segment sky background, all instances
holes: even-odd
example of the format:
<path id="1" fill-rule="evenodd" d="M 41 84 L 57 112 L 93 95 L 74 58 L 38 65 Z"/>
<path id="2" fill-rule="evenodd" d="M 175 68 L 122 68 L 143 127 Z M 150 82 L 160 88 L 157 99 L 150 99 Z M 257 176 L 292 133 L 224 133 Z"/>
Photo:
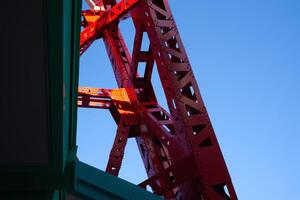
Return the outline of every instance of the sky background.
<path id="1" fill-rule="evenodd" d="M 300 172 L 300 105 L 300 0 L 189 0 L 181 1 L 169 0 L 170 4 L 202 94 L 229 170 L 239 199 L 244 200 L 299 200 Z M 108 110 L 78 109 L 78 130 L 77 134 L 78 156 L 80 160 L 100 169 L 105 169 L 109 153 L 113 143 L 116 126 Z M 108 57 L 104 48 L 103 41 L 99 40 L 94 43 L 81 58 L 80 69 L 80 85 L 105 88 L 113 88 L 117 87 Z M 120 175 L 124 179 L 134 183 L 139 183 L 146 179 L 146 174 L 134 139 L 129 139 Z M 133 43 L 134 31 L 131 18 L 119 24 L 131 53 Z M 153 83 L 160 103 L 166 106 L 164 97 L 156 70 L 154 70 Z"/>

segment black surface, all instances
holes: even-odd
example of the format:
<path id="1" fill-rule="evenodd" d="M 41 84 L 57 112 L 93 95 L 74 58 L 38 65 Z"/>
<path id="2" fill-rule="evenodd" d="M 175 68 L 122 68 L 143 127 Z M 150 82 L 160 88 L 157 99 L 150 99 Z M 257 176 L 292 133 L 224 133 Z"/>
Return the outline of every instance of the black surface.
<path id="1" fill-rule="evenodd" d="M 0 16 L 1 20 L 0 31 L 0 87 L 1 91 L 0 96 L 0 165 L 16 165 L 47 164 L 49 159 L 49 150 L 48 105 L 47 101 L 48 97 L 47 76 L 47 45 L 46 14 L 47 16 L 45 1 L 41 0 L 31 0 L 27 1 L 5 1 L 1 2 L 1 9 Z"/>

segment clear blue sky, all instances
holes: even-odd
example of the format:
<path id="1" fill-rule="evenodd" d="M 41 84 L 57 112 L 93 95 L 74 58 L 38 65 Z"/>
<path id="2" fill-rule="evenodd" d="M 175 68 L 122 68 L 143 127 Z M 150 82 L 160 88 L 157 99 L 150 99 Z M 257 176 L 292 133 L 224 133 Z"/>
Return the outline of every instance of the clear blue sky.
<path id="1" fill-rule="evenodd" d="M 240 200 L 296 200 L 300 199 L 298 192 L 300 184 L 300 73 L 300 0 L 196 0 L 180 1 L 170 0 L 171 7 L 191 62 L 210 116 L 238 195 Z M 77 139 L 79 160 L 104 170 L 113 141 L 116 127 L 108 111 L 104 110 L 79 109 L 78 116 L 78 135 Z M 109 61 L 102 41 L 97 41 L 91 47 L 81 58 L 80 71 L 80 85 L 113 89 L 116 85 Z M 121 177 L 134 183 L 140 183 L 146 176 L 134 139 L 128 143 L 123 166 L 121 170 Z M 132 49 L 134 32 L 131 20 L 127 20 L 120 24 L 130 50 Z M 153 80 L 161 104 L 166 105 L 155 70 Z"/>

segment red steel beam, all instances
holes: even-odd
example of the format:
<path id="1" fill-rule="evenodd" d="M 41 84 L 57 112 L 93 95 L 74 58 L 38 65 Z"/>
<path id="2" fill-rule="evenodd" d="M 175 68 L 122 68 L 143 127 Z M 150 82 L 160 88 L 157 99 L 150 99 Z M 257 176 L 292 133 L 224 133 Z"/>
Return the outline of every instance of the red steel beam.
<path id="1" fill-rule="evenodd" d="M 167 100 L 168 106 L 174 119 L 175 130 L 175 134 L 178 140 L 181 144 L 182 157 L 179 155 L 170 156 L 174 164 L 178 162 L 187 156 L 192 154 L 197 167 L 197 174 L 200 178 L 195 184 L 199 185 L 199 189 L 192 191 L 183 185 L 180 189 L 180 194 L 177 198 L 190 199 L 212 199 L 216 200 L 231 199 L 237 199 L 229 174 L 218 143 L 200 93 L 197 83 L 195 79 L 186 53 L 173 17 L 167 0 L 147 0 L 132 13 L 134 22 L 144 24 L 148 35 L 160 77 Z M 141 15 L 144 15 L 144 21 L 141 23 Z M 224 188 L 228 188 L 229 194 L 225 192 Z M 192 184 L 187 182 L 186 185 Z"/>
<path id="2" fill-rule="evenodd" d="M 117 131 L 114 142 L 113 146 L 110 153 L 108 163 L 105 171 L 115 176 L 118 176 L 121 166 L 125 150 L 125 147 L 128 139 L 130 128 L 131 127 L 127 124 L 126 123 L 123 116 L 122 115 L 118 125 Z"/>
<path id="3" fill-rule="evenodd" d="M 110 29 L 105 30 L 103 37 L 108 54 L 111 61 L 117 82 L 120 87 L 132 87 L 133 83 L 130 77 L 133 77 L 133 72 L 131 66 L 131 58 L 128 49 L 120 32 L 117 26 L 115 26 Z M 148 176 L 150 177 L 164 170 L 168 166 L 164 166 L 160 159 L 160 150 L 155 143 L 151 132 L 143 122 L 138 129 L 139 129 L 139 133 L 136 139 Z M 140 95 L 142 100 L 147 98 L 152 101 L 156 102 L 156 100 L 151 84 L 142 91 Z M 160 181 L 162 185 L 164 181 Z"/>
<path id="4" fill-rule="evenodd" d="M 78 92 L 78 99 L 77 103 L 78 107 L 93 108 L 111 109 L 111 98 L 110 96 L 111 90 L 94 88 L 86 87 L 79 87 Z"/>
<path id="5" fill-rule="evenodd" d="M 100 11 L 96 13 L 93 19 L 93 21 L 96 17 L 96 21 L 95 21 L 88 22 L 88 26 L 83 29 L 80 35 L 80 45 L 81 49 L 86 49 L 85 47 L 90 44 L 93 40 L 97 39 L 105 28 L 115 23 L 122 17 L 130 11 L 134 6 L 138 4 L 139 0 L 122 0 L 107 11 Z M 87 13 L 90 17 L 91 13 L 91 12 Z"/>
<path id="6" fill-rule="evenodd" d="M 118 129 L 115 141 L 108 164 L 108 172 L 117 175 L 121 166 L 122 158 L 126 142 L 122 143 L 118 147 L 118 140 L 122 131 L 126 133 L 122 136 L 125 142 L 129 135 L 129 130 L 134 129 L 139 133 L 135 135 L 147 173 L 150 178 L 141 184 L 144 187 L 149 184 L 155 193 L 163 196 L 167 199 L 174 199 L 187 200 L 191 199 L 214 200 L 237 199 L 227 168 L 202 99 L 187 56 L 181 40 L 167 0 L 143 0 L 134 9 L 130 8 L 136 31 L 132 60 L 120 31 L 116 25 L 109 26 L 105 25 L 107 17 L 112 21 L 117 20 L 127 11 L 126 2 L 120 6 L 113 0 L 95 0 L 95 5 L 106 9 L 111 6 L 117 12 L 108 14 L 109 11 L 96 11 L 102 15 L 94 22 L 89 22 L 96 35 L 80 47 L 87 49 L 91 42 L 101 34 L 104 40 L 108 54 L 112 64 L 119 87 L 125 87 L 127 96 L 131 98 L 127 103 L 122 99 L 113 99 L 110 95 L 111 107 L 118 111 L 118 116 L 112 113 L 118 124 Z M 151 82 L 151 76 L 155 60 L 161 80 L 165 92 L 170 114 L 160 107 L 157 103 L 154 91 Z M 141 51 L 141 44 L 144 33 L 147 33 L 151 45 L 147 51 Z M 145 73 L 141 76 L 136 73 L 141 62 L 146 63 Z M 134 113 L 128 120 L 122 113 Z M 79 98 L 93 97 L 88 94 L 82 94 Z M 117 160 L 113 161 L 113 155 L 119 155 Z M 126 107 L 126 112 L 119 107 Z M 96 22 L 100 24 L 96 30 Z M 116 149 L 120 150 L 119 154 Z"/>

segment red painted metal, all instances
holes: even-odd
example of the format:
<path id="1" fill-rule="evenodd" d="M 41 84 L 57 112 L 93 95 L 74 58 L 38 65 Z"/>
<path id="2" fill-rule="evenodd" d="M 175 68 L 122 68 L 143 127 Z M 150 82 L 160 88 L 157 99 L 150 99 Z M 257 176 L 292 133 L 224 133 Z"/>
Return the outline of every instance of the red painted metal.
<path id="1" fill-rule="evenodd" d="M 154 193 L 162 196 L 166 199 L 191 200 L 197 199 L 202 200 L 236 200 L 237 198 L 233 185 L 207 112 L 203 102 L 186 53 L 179 34 L 167 0 L 124 0 L 117 3 L 113 0 L 87 0 L 92 10 L 82 12 L 84 19 L 82 23 L 85 28 L 81 33 L 80 47 L 82 54 L 95 39 L 102 38 L 112 65 L 119 88 L 115 89 L 79 88 L 78 107 L 87 107 L 109 109 L 118 126 L 115 141 L 112 148 L 106 170 L 107 172 L 117 176 L 120 169 L 126 144 L 128 137 L 135 137 L 149 178 L 139 185 L 143 187 L 150 186 Z M 119 21 L 124 16 L 130 16 L 133 21 L 136 31 L 133 52 L 131 57 L 118 26 Z M 157 103 L 151 81 L 151 75 L 155 62 L 166 97 L 170 114 Z M 144 36 L 148 36 L 150 43 L 148 50 L 141 50 L 142 42 Z M 144 73 L 138 74 L 141 63 L 145 65 Z"/>
<path id="2" fill-rule="evenodd" d="M 111 108 L 111 99 L 110 94 L 111 90 L 94 88 L 84 87 L 79 87 L 78 92 L 78 101 L 77 103 L 78 107 L 95 108 L 102 108 L 107 109 Z"/>
<path id="3" fill-rule="evenodd" d="M 115 23 L 136 5 L 140 1 L 138 0 L 123 0 L 118 3 L 108 10 L 106 11 L 104 7 L 102 5 L 103 8 L 99 10 L 87 11 L 83 11 L 84 21 L 83 25 L 86 25 L 80 36 L 80 47 L 85 50 L 87 45 L 88 46 L 94 40 L 100 37 L 104 29 L 108 28 L 111 25 Z M 83 50 L 81 50 L 81 55 L 83 52 Z M 93 1 L 88 1 L 91 2 Z"/>

